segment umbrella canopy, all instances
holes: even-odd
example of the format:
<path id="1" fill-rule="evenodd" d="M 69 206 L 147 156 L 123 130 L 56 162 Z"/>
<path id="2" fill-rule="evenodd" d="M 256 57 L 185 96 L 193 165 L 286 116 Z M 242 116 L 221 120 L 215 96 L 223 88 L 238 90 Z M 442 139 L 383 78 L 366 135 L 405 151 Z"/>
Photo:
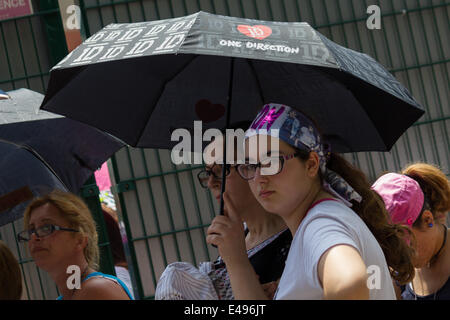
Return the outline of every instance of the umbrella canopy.
<path id="1" fill-rule="evenodd" d="M 425 112 L 402 85 L 381 65 L 369 56 L 337 45 L 316 31 L 306 23 L 271 22 L 230 17 L 199 12 L 192 15 L 174 19 L 137 23 L 108 25 L 88 39 L 51 70 L 49 86 L 41 108 L 87 123 L 118 137 L 132 146 L 162 148 L 171 148 L 178 142 L 170 141 L 173 130 L 180 128 L 193 129 L 193 120 L 203 120 L 203 128 L 223 128 L 229 123 L 252 119 L 263 104 L 272 102 L 286 104 L 299 110 L 313 118 L 321 129 L 324 137 L 335 152 L 374 151 L 388 151 L 403 132 Z"/>
<path id="2" fill-rule="evenodd" d="M 27 186 L 34 196 L 39 196 L 48 193 L 54 189 L 67 190 L 64 185 L 49 167 L 48 167 L 31 152 L 14 144 L 0 141 L 0 173 L 0 197 L 6 194 Z M 30 200 L 25 201 L 20 201 L 20 203 L 10 208 L 3 208 L 0 211 L 0 226 L 4 225 L 21 218 Z"/>
<path id="3" fill-rule="evenodd" d="M 20 153 L 15 152 L 14 156 L 6 157 L 7 153 L 1 152 L 3 165 L 2 170 L 14 173 L 18 181 L 26 181 L 29 170 L 7 170 L 7 165 L 16 166 L 23 166 L 20 162 L 16 164 L 12 162 L 20 159 L 19 155 L 26 154 L 31 155 L 37 159 L 47 168 L 46 172 L 51 171 L 55 179 L 69 191 L 77 193 L 88 178 L 109 158 L 125 144 L 114 137 L 77 121 L 44 111 L 38 109 L 44 97 L 42 94 L 26 89 L 20 89 L 7 92 L 9 98 L 5 100 L 0 100 L 0 141 L 12 144 L 24 151 Z M 2 183 L 0 189 L 0 194 L 13 190 L 8 184 Z M 44 180 L 41 184 L 45 185 Z"/>
<path id="4" fill-rule="evenodd" d="M 9 97 L 7 93 L 0 89 L 0 100 L 4 99 L 8 99 Z"/>

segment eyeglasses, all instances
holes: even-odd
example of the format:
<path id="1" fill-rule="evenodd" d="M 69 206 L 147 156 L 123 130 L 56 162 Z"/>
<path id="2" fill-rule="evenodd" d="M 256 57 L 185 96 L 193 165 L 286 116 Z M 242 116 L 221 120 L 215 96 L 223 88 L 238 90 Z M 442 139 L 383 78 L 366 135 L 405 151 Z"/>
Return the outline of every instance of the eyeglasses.
<path id="1" fill-rule="evenodd" d="M 51 224 L 47 224 L 35 229 L 25 230 L 17 234 L 17 238 L 19 242 L 26 242 L 30 240 L 33 233 L 39 238 L 41 238 L 49 235 L 56 231 L 61 230 L 59 231 L 79 232 L 78 230 L 67 228 L 62 227 Z"/>
<path id="2" fill-rule="evenodd" d="M 275 175 L 281 172 L 283 168 L 285 161 L 292 159 L 300 155 L 300 153 L 298 152 L 291 155 L 285 155 L 273 157 L 267 157 L 262 161 L 256 164 L 240 164 L 236 167 L 239 174 L 243 179 L 248 180 L 252 180 L 255 176 L 257 168 L 261 168 L 260 173 L 262 175 Z"/>
<path id="3" fill-rule="evenodd" d="M 215 164 L 210 168 L 208 168 L 199 172 L 197 175 L 200 185 L 204 188 L 208 188 L 208 182 L 210 178 L 211 175 L 216 179 L 219 181 L 222 181 L 222 175 L 223 165 L 219 164 Z M 225 165 L 226 175 L 227 177 L 230 173 L 230 169 L 231 165 L 227 164 Z"/>

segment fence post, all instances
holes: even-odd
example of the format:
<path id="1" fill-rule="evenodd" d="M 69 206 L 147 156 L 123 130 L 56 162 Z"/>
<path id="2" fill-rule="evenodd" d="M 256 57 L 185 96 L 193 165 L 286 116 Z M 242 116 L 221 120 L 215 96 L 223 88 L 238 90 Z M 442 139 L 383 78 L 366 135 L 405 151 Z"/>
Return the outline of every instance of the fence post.
<path id="1" fill-rule="evenodd" d="M 99 191 L 94 175 L 92 175 L 87 181 L 81 190 L 81 196 L 84 200 L 88 206 L 96 223 L 97 227 L 98 237 L 98 242 L 100 250 L 100 262 L 99 271 L 107 274 L 116 275 L 114 267 L 114 262 L 111 247 L 108 236 L 99 197 Z"/>
<path id="2" fill-rule="evenodd" d="M 54 13 L 50 13 L 43 15 L 42 20 L 44 22 L 45 30 L 47 37 L 48 47 L 50 56 L 51 66 L 55 65 L 65 57 L 68 53 L 68 49 L 66 43 L 63 25 L 61 19 L 59 11 Z M 55 9 L 59 8 L 57 0 L 40 0 L 40 7 L 41 11 Z"/>

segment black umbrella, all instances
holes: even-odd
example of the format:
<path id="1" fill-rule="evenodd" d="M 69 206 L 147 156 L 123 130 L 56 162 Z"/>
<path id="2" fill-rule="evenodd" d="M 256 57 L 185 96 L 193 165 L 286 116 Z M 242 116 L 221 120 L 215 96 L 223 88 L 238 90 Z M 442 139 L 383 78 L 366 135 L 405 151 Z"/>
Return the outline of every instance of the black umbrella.
<path id="1" fill-rule="evenodd" d="M 7 92 L 7 99 L 0 99 L 0 142 L 2 143 L 0 151 L 0 196 L 23 186 L 29 186 L 32 192 L 37 196 L 57 188 L 77 193 L 89 177 L 114 153 L 124 146 L 125 144 L 112 136 L 88 125 L 48 112 L 38 109 L 44 97 L 42 94 L 26 89 L 21 89 Z M 10 212 L 8 216 L 15 219 L 20 218 L 20 208 L 14 208 L 14 212 Z M 5 214 L 1 214 L 0 224 L 7 220 Z"/>
<path id="2" fill-rule="evenodd" d="M 193 128 L 193 120 L 203 120 L 203 129 L 226 126 L 225 107 L 230 101 L 231 123 L 251 119 L 264 103 L 275 102 L 289 105 L 302 111 L 313 118 L 322 130 L 325 138 L 336 152 L 369 151 L 388 151 L 402 133 L 425 112 L 404 87 L 382 66 L 369 56 L 340 46 L 327 39 L 306 23 L 286 23 L 261 21 L 215 15 L 201 12 L 185 17 L 151 22 L 108 25 L 88 39 L 51 70 L 49 85 L 42 108 L 92 125 L 118 137 L 132 146 L 143 147 L 169 148 L 177 143 L 170 140 L 172 131 L 177 128 Z"/>
<path id="3" fill-rule="evenodd" d="M 33 196 L 39 196 L 48 193 L 54 189 L 67 190 L 63 183 L 59 179 L 50 168 L 49 168 L 30 151 L 13 144 L 0 141 L 0 174 L 0 196 L 11 193 L 25 187 L 29 189 Z M 4 225 L 21 218 L 29 201 L 29 197 L 25 197 L 24 201 L 18 201 L 9 206 L 3 206 L 0 211 L 0 226 Z"/>
<path id="4" fill-rule="evenodd" d="M 85 41 L 51 70 L 48 90 L 41 108 L 87 123 L 118 137 L 134 147 L 172 148 L 179 141 L 170 141 L 173 130 L 180 128 L 193 129 L 195 120 L 203 120 L 203 129 L 227 127 L 229 123 L 252 119 L 263 104 L 272 102 L 285 104 L 300 110 L 314 119 L 334 152 L 371 151 L 388 151 L 402 133 L 425 112 L 404 87 L 382 66 L 369 56 L 340 46 L 327 39 L 306 23 L 287 23 L 262 21 L 214 15 L 202 11 L 189 16 L 166 20 L 125 24 L 110 24 Z"/>

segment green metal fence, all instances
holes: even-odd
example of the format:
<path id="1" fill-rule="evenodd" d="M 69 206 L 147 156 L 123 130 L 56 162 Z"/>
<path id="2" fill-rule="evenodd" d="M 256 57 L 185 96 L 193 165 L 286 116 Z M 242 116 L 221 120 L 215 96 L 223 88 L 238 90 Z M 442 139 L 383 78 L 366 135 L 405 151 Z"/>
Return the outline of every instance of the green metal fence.
<path id="1" fill-rule="evenodd" d="M 384 171 L 398 171 L 407 164 L 416 161 L 424 161 L 439 165 L 448 176 L 450 167 L 450 139 L 448 131 L 450 117 L 449 78 L 448 72 L 450 59 L 449 18 L 450 1 L 441 0 L 210 0 L 81 0 L 84 33 L 89 36 L 110 23 L 133 22 L 163 19 L 190 14 L 201 10 L 219 14 L 258 19 L 284 21 L 306 21 L 337 43 L 372 56 L 386 66 L 426 109 L 426 114 L 403 135 L 389 153 L 373 152 L 349 154 L 345 157 L 360 167 L 373 180 Z M 217 251 L 204 242 L 207 227 L 217 211 L 217 206 L 208 192 L 200 188 L 194 177 L 200 168 L 193 166 L 173 166 L 168 150 L 159 150 L 124 148 L 110 160 L 119 215 L 126 227 L 130 269 L 137 297 L 151 300 L 160 274 L 168 263 L 181 260 L 197 263 L 215 258 Z M 55 18 L 58 14 L 49 0 L 38 12 L 31 16 L 0 22 L 0 87 L 7 90 L 21 86 L 44 92 L 48 78 L 48 71 L 65 47 L 56 35 L 58 28 Z M 43 292 L 27 296 L 53 297 L 53 290 L 44 275 L 38 273 L 28 264 L 24 264 L 24 274 L 34 274 L 27 278 L 29 291 Z M 381 29 L 369 30 L 366 25 L 368 5 L 378 5 L 381 10 Z M 32 279 L 43 279 L 41 283 Z"/>

